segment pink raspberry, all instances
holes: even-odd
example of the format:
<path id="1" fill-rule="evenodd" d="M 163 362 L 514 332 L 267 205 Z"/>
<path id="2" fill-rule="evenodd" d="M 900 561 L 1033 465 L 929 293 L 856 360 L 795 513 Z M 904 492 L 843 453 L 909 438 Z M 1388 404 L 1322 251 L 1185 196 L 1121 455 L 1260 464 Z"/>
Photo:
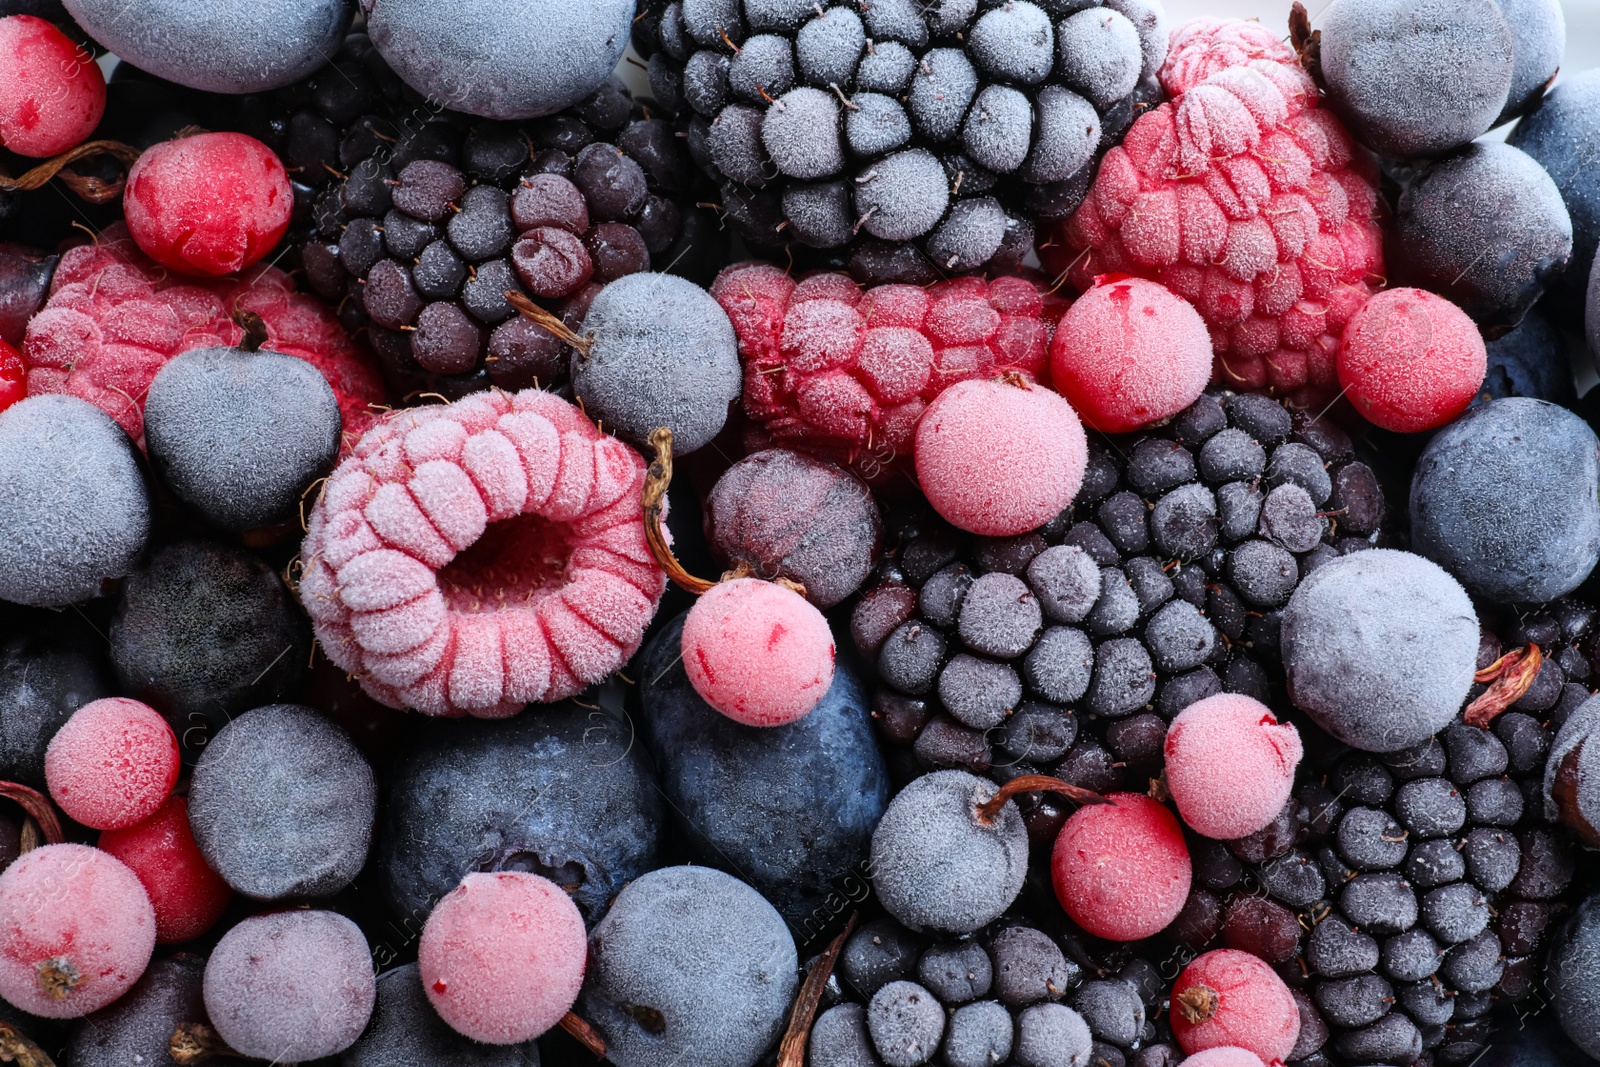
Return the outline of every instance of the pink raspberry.
<path id="1" fill-rule="evenodd" d="M 926 406 L 951 384 L 1015 372 L 1028 379 L 1047 381 L 1050 335 L 1067 304 L 1038 282 L 1022 278 L 957 278 L 931 286 L 885 285 L 863 290 L 845 274 L 824 272 L 797 281 L 778 267 L 752 262 L 729 267 L 720 274 L 711 290 L 734 324 L 745 369 L 744 408 L 759 432 L 756 448 L 775 443 L 851 466 L 872 481 L 902 470 L 911 452 L 913 429 Z"/>
<path id="2" fill-rule="evenodd" d="M 20 351 L 4 340 L 0 340 L 0 413 L 26 396 L 27 368 Z"/>
<path id="3" fill-rule="evenodd" d="M 1315 85 L 1287 44 L 1259 23 L 1207 18 L 1175 30 L 1160 79 L 1172 99 L 1137 119 L 1121 145 L 1108 151 L 1084 204 L 1039 248 L 1044 265 L 1086 290 L 1098 274 L 1127 273 L 1156 280 L 1195 305 L 1210 328 L 1215 356 L 1214 379 L 1237 389 L 1282 393 L 1298 405 L 1324 404 L 1339 391 L 1335 359 L 1341 331 L 1359 306 L 1384 282 L 1375 166 L 1321 102 Z"/>
<path id="4" fill-rule="evenodd" d="M 45 769 L 50 795 L 68 816 L 85 825 L 98 830 L 124 829 L 143 821 L 155 813 L 176 786 L 180 768 L 179 747 L 172 728 L 161 714 L 136 700 L 114 697 L 92 701 L 77 710 L 52 738 L 45 755 Z"/>
<path id="5" fill-rule="evenodd" d="M 1106 796 L 1110 803 L 1082 806 L 1066 821 L 1055 842 L 1051 862 L 1052 880 L 1058 899 L 1070 917 L 1090 933 L 1111 940 L 1130 941 L 1152 936 L 1170 924 L 1184 907 L 1192 881 L 1192 866 L 1180 823 L 1165 806 L 1142 794 L 1116 793 Z"/>
<path id="6" fill-rule="evenodd" d="M 1171 1024 L 1176 1041 L 1190 1055 L 1219 1046 L 1244 1048 L 1268 1064 L 1287 1059 L 1299 1038 L 1300 1012 L 1287 986 L 1265 961 L 1247 952 L 1222 948 L 1197 957 L 1179 975 L 1171 996 Z"/>
<path id="7" fill-rule="evenodd" d="M 509 716 L 528 704 L 569 698 L 622 666 L 638 647 L 664 590 L 665 578 L 647 545 L 641 496 L 646 464 L 628 445 L 599 431 L 579 409 L 550 393 L 476 393 L 454 404 L 396 410 L 367 432 L 327 482 L 312 510 L 301 552 L 304 570 L 298 589 L 322 647 L 335 664 L 358 677 L 367 694 L 386 705 L 436 715 Z"/>
<path id="8" fill-rule="evenodd" d="M 1468 407 L 1483 382 L 1487 369 L 1486 345 L 1476 323 L 1458 306 L 1440 295 L 1414 288 L 1397 288 L 1377 294 L 1358 310 L 1345 329 L 1338 353 L 1339 380 L 1357 411 L 1376 425 L 1396 432 L 1422 432 L 1448 423 Z"/>
<path id="9" fill-rule="evenodd" d="M 28 157 L 48 157 L 67 151 L 88 139 L 104 114 L 107 90 L 104 76 L 86 47 L 76 44 L 51 23 L 30 15 L 14 15 L 0 19 L 0 66 L 6 69 L 6 77 L 0 80 L 0 142 L 8 151 Z"/>
<path id="10" fill-rule="evenodd" d="M 1294 725 L 1279 723 L 1270 708 L 1247 696 L 1218 693 L 1188 706 L 1175 717 L 1165 739 L 1165 763 L 1169 790 L 1182 818 L 1191 828 L 1210 838 L 1227 840 L 1247 836 L 1269 825 L 1287 802 L 1303 749 Z"/>
<path id="11" fill-rule="evenodd" d="M 120 224 L 106 228 L 98 242 L 66 251 L 55 272 L 48 303 L 30 320 L 24 342 L 28 394 L 64 393 L 84 399 L 108 413 L 143 447 L 143 398 L 157 372 L 174 356 L 189 349 L 238 344 L 244 333 L 231 319 L 234 309 L 253 311 L 264 319 L 269 333 L 264 347 L 307 360 L 325 376 L 338 398 L 346 440 L 354 441 L 377 419 L 371 406 L 382 404 L 385 397 L 374 359 L 353 344 L 333 315 L 313 298 L 297 293 L 289 276 L 271 267 L 254 268 L 241 277 L 198 279 L 180 277 L 147 259 Z"/>
<path id="12" fill-rule="evenodd" d="M 698 598 L 684 622 L 681 641 L 685 670 L 695 691 L 719 712 L 746 725 L 760 727 L 786 725 L 807 715 L 828 691 L 834 677 L 835 647 L 826 618 L 800 594 L 786 587 L 757 578 L 738 578 L 716 584 Z"/>

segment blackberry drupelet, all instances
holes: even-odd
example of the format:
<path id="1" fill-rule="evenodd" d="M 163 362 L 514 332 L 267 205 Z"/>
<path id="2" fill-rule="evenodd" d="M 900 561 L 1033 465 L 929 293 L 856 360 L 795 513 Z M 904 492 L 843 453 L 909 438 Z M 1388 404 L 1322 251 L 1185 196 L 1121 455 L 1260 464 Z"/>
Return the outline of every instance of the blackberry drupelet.
<path id="1" fill-rule="evenodd" d="M 635 25 L 634 44 L 648 59 L 654 96 L 685 125 L 695 159 L 721 186 L 721 204 L 735 230 L 751 244 L 820 252 L 814 259 L 850 268 L 860 281 L 922 283 L 950 273 L 1014 270 L 1029 249 L 1035 221 L 1063 219 L 1082 201 L 1101 153 L 1118 143 L 1138 112 L 1162 99 L 1154 73 L 1165 57 L 1167 37 L 1160 0 L 934 0 L 650 0 Z"/>

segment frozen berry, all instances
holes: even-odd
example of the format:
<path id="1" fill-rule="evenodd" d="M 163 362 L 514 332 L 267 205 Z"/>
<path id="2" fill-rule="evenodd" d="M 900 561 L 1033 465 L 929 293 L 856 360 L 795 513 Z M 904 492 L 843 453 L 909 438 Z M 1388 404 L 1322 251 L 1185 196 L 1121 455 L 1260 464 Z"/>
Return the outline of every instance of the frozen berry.
<path id="1" fill-rule="evenodd" d="M 0 19 L 0 54 L 5 60 L 9 75 L 0 89 L 0 145 L 18 155 L 43 158 L 64 152 L 87 140 L 99 123 L 105 109 L 107 83 L 87 48 L 75 43 L 51 23 L 28 14 L 15 14 Z"/>
<path id="2" fill-rule="evenodd" d="M 1074 410 L 1062 397 L 1046 389 L 1004 381 L 960 382 L 941 393 L 924 414 L 917 426 L 915 456 L 918 479 L 930 503 L 942 517 L 961 529 L 990 536 L 1012 536 L 1030 531 L 1058 515 L 1070 505 L 1081 483 L 1088 458 L 1085 434 Z"/>
<path id="3" fill-rule="evenodd" d="M 1184 1067 L 1265 1067 L 1263 1061 L 1255 1052 L 1234 1046 L 1217 1046 L 1200 1051 L 1181 1060 Z"/>
<path id="4" fill-rule="evenodd" d="M 129 574 L 145 547 L 150 525 L 150 504 L 134 449 L 121 429 L 98 409 L 74 397 L 32 397 L 0 413 L 0 497 L 8 503 L 0 512 L 0 599 L 38 606 L 61 607 L 103 594 L 106 583 Z"/>
<path id="5" fill-rule="evenodd" d="M 45 768 L 51 797 L 72 819 L 97 830 L 121 830 L 141 822 L 155 813 L 177 784 L 180 760 L 177 739 L 162 715 L 138 701 L 114 697 L 86 704 L 55 734 L 46 753 Z"/>
<path id="6" fill-rule="evenodd" d="M 73 1018 L 100 1009 L 125 993 L 145 971 L 155 945 L 156 923 L 150 902 L 135 873 L 106 853 L 80 844 L 56 844 L 34 849 L 13 862 L 0 876 L 0 997 L 25 1011 L 49 1018 Z"/>
<path id="7" fill-rule="evenodd" d="M 1106 433 L 1125 433 L 1168 418 L 1195 402 L 1211 378 L 1212 342 L 1204 321 L 1190 303 L 1161 285 L 1138 277 L 1103 276 L 1063 314 L 1051 344 L 1051 380 L 1088 426 Z"/>
<path id="8" fill-rule="evenodd" d="M 458 887 L 440 901 L 428 917 L 417 949 L 421 980 L 432 1006 L 458 1033 L 484 1043 L 500 1045 L 526 1042 L 554 1026 L 576 1001 L 583 976 L 587 946 L 583 919 L 568 895 L 550 880 L 528 872 L 470 873 Z"/>
<path id="9" fill-rule="evenodd" d="M 375 980 L 367 941 L 358 926 L 340 914 L 321 910 L 293 910 L 247 918 L 223 935 L 206 963 L 203 985 L 204 1000 L 211 1024 L 226 1044 L 244 1056 L 293 1063 L 334 1055 L 353 1044 L 368 1024 L 375 1000 Z"/>
<path id="10" fill-rule="evenodd" d="M 526 1067 L 536 1062 L 538 1051 L 534 1041 L 518 1045 L 489 1047 L 460 1035 L 441 1019 L 428 1000 L 415 962 L 384 971 L 376 980 L 376 998 L 371 1023 L 358 1041 L 342 1054 L 340 1067 Z"/>
<path id="11" fill-rule="evenodd" d="M 828 690 L 834 673 L 834 644 L 827 622 L 820 612 L 792 589 L 759 579 L 741 578 L 719 583 L 698 598 L 683 626 L 682 647 L 687 674 L 696 691 L 713 707 L 737 721 L 754 726 L 778 726 L 795 721 L 810 711 Z"/>
<path id="12" fill-rule="evenodd" d="M 172 796 L 149 818 L 135 826 L 101 833 L 97 846 L 126 864 L 143 883 L 155 912 L 157 944 L 173 944 L 189 941 L 206 932 L 219 920 L 232 898 L 231 888 L 207 864 L 194 838 L 189 821 L 187 800 L 181 796 Z"/>
<path id="13" fill-rule="evenodd" d="M 1183 820 L 1197 832 L 1216 839 L 1239 838 L 1257 832 L 1272 822 L 1288 799 L 1302 751 L 1299 733 L 1292 724 L 1280 724 L 1268 707 L 1246 696 L 1220 693 L 1188 706 L 1172 722 L 1164 741 L 1168 788 Z"/>
<path id="14" fill-rule="evenodd" d="M 1143 795 L 1123 793 L 1109 795 L 1107 804 L 1084 807 L 1069 818 L 1056 840 L 1051 862 L 1052 879 L 1058 899 L 1074 921 L 1094 935 L 1118 941 L 1136 941 L 1161 931 L 1176 918 L 1188 896 L 1193 871 L 1179 822 L 1166 807 Z"/>
<path id="15" fill-rule="evenodd" d="M 946 1014 L 937 998 L 925 988 L 914 982 L 901 980 L 886 984 L 873 995 L 867 1011 L 867 1023 L 873 1044 L 883 1062 L 890 1067 L 918 1067 L 932 1058 L 945 1032 Z"/>
<path id="16" fill-rule="evenodd" d="M 164 1056 L 170 1060 L 170 1041 L 179 1024 L 202 1022 L 205 1017 L 201 990 L 204 960 L 193 953 L 180 953 L 168 958 L 154 959 L 136 984 L 113 1004 L 84 1018 L 70 1046 L 70 1062 L 77 1067 L 120 1067 L 159 1064 Z"/>
<path id="17" fill-rule="evenodd" d="M 20 351 L 5 340 L 0 340 L 0 412 L 4 411 L 24 398 L 26 394 L 26 365 Z"/>
<path id="18" fill-rule="evenodd" d="M 641 497 L 645 471 L 642 458 L 624 443 L 602 434 L 575 406 L 539 390 L 477 393 L 451 405 L 395 411 L 365 436 L 329 479 L 312 511 L 301 555 L 307 564 L 299 590 L 323 649 L 337 665 L 360 674 L 363 688 L 379 702 L 435 715 L 470 713 L 494 718 L 513 714 L 530 701 L 554 701 L 576 694 L 622 665 L 637 648 L 666 582 L 646 543 Z"/>
<path id="19" fill-rule="evenodd" d="M 201 133 L 149 148 L 130 169 L 123 201 L 129 230 L 141 249 L 158 263 L 180 273 L 205 276 L 235 273 L 265 257 L 286 233 L 294 203 L 288 175 L 275 154 L 259 141 L 239 133 Z"/>
<path id="20" fill-rule="evenodd" d="M 1300 1027 L 1300 1012 L 1286 985 L 1267 963 L 1248 953 L 1228 948 L 1205 953 L 1186 966 L 1173 986 L 1171 1023 L 1175 1037 L 1186 1052 L 1196 1053 L 1209 1048 L 1232 1046 L 1247 1049 L 1268 1063 L 1285 1059 L 1295 1046 Z"/>
<path id="21" fill-rule="evenodd" d="M 1358 411 L 1376 426 L 1400 432 L 1416 432 L 1436 428 L 1456 417 L 1470 404 L 1483 381 L 1487 366 L 1486 346 L 1476 325 L 1461 309 L 1440 296 L 1420 289 L 1396 288 L 1374 295 L 1351 317 L 1341 338 L 1338 355 L 1339 380 Z"/>
<path id="22" fill-rule="evenodd" d="M 1600 234 L 1600 199 L 1589 180 L 1587 164 L 1600 149 L 1600 117 L 1595 106 L 1600 97 L 1600 71 L 1591 69 L 1563 78 L 1513 130 L 1507 142 L 1534 158 L 1557 184 L 1573 224 L 1573 255 L 1568 267 L 1548 283 L 1548 311 L 1565 324 L 1576 328 L 1583 315 L 1584 296 Z"/>

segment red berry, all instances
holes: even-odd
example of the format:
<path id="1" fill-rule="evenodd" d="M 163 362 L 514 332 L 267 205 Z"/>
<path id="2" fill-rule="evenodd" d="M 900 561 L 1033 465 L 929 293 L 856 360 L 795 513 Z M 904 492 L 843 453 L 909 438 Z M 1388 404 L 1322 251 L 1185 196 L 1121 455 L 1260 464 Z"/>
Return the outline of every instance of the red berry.
<path id="1" fill-rule="evenodd" d="M 450 1027 L 476 1041 L 499 1045 L 526 1042 L 549 1030 L 570 1010 L 582 986 L 587 954 L 586 932 L 580 912 L 564 890 L 541 876 L 525 872 L 471 873 L 436 905 L 428 918 L 418 946 L 418 964 L 424 990 L 433 1007 Z"/>
<path id="2" fill-rule="evenodd" d="M 50 795 L 67 815 L 86 826 L 100 830 L 124 829 L 146 820 L 161 806 L 177 783 L 181 760 L 176 736 L 164 717 L 148 706 L 130 699 L 112 697 L 93 701 L 78 709 L 53 737 L 46 752 L 45 769 Z"/>
<path id="3" fill-rule="evenodd" d="M 1057 896 L 1069 916 L 1090 934 L 1112 940 L 1131 941 L 1151 936 L 1168 926 L 1181 911 L 1188 896 L 1192 878 L 1191 862 L 1180 824 L 1169 809 L 1144 794 L 1116 793 L 1107 796 L 1110 803 L 1083 806 L 1067 820 L 1056 840 L 1052 856 L 1052 878 Z"/>
<path id="4" fill-rule="evenodd" d="M 225 881 L 207 865 L 193 837 L 188 820 L 186 798 L 173 795 L 146 821 L 123 830 L 108 830 L 100 835 L 97 847 L 125 863 L 141 881 L 155 911 L 156 943 L 167 944 L 186 942 L 208 931 L 224 913 L 233 895 Z"/>
<path id="5" fill-rule="evenodd" d="M 1294 725 L 1279 723 L 1269 708 L 1248 696 L 1219 693 L 1190 705 L 1175 717 L 1165 738 L 1165 763 L 1169 790 L 1184 822 L 1204 836 L 1224 840 L 1243 837 L 1267 827 L 1281 811 L 1290 794 L 1303 747 Z"/>
<path id="6" fill-rule="evenodd" d="M 719 712 L 749 726 L 777 726 L 796 721 L 812 710 L 830 688 L 834 673 L 835 647 L 827 621 L 817 608 L 791 589 L 756 578 L 740 578 L 718 583 L 698 598 L 684 622 L 681 643 L 685 669 L 696 692 Z"/>
<path id="7" fill-rule="evenodd" d="M 26 367 L 22 354 L 16 348 L 0 339 L 0 412 L 26 397 Z"/>
<path id="8" fill-rule="evenodd" d="M 1433 293 L 1413 288 L 1396 288 L 1376 294 L 1358 310 L 1347 325 L 1338 350 L 1338 378 L 1358 412 L 1377 426 L 1399 432 L 1420 432 L 1441 426 L 1465 410 L 1482 384 L 1487 368 L 1486 345 L 1475 323 L 1454 303 Z"/>
<path id="9" fill-rule="evenodd" d="M 158 144 L 145 151 L 130 170 L 123 202 L 128 227 L 139 247 L 160 264 L 185 274 L 208 276 L 235 273 L 267 256 L 286 232 L 294 203 L 288 175 L 275 154 L 261 142 L 237 132 L 199 134 Z"/>
<path id="10" fill-rule="evenodd" d="M 101 850 L 78 844 L 54 844 L 35 849 L 19 857 L 0 876 L 0 997 L 24 1011 L 50 1018 L 76 1018 L 105 1006 L 124 994 L 142 974 L 152 955 L 156 929 L 153 908 L 138 878 L 125 865 Z"/>
<path id="11" fill-rule="evenodd" d="M 1287 986 L 1268 964 L 1252 954 L 1232 949 L 1220 949 L 1198 956 L 1180 974 L 1171 995 L 1171 1024 L 1176 1041 L 1191 1055 L 1206 1049 L 1229 1046 L 1246 1049 L 1267 1063 L 1287 1059 L 1296 1044 L 1300 1027 L 1300 1012 Z"/>
<path id="12" fill-rule="evenodd" d="M 1003 381 L 964 381 L 942 392 L 927 409 L 916 430 L 915 459 L 917 477 L 930 504 L 942 517 L 962 530 L 988 536 L 1014 536 L 1036 528 L 1068 508 L 1081 484 L 1087 461 L 1086 434 L 1069 402 L 1048 389 Z"/>
<path id="13" fill-rule="evenodd" d="M 1066 397 L 1086 424 L 1105 433 L 1129 432 L 1174 415 L 1196 401 L 1210 380 L 1213 358 L 1211 338 L 1204 321 L 1192 305 L 1157 283 L 1134 277 L 1101 277 L 1061 318 L 1051 345 L 1052 384 Z"/>
<path id="14" fill-rule="evenodd" d="M 19 155 L 43 158 L 63 153 L 85 141 L 99 124 L 106 105 L 106 82 L 91 54 L 45 20 L 27 14 L 0 18 L 0 68 L 7 73 L 0 80 L 0 146 Z"/>
<path id="15" fill-rule="evenodd" d="M 1207 1049 L 1186 1058 L 1182 1061 L 1182 1067 L 1267 1067 L 1259 1056 L 1249 1050 L 1232 1046 L 1220 1046 L 1215 1048 Z"/>

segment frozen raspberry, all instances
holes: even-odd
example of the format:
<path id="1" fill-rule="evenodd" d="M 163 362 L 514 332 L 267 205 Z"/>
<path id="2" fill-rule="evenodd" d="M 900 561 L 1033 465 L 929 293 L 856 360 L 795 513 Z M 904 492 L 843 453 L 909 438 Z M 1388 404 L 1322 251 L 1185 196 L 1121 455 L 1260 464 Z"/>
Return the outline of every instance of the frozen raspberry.
<path id="1" fill-rule="evenodd" d="M 93 132 L 105 111 L 106 85 L 103 74 L 90 53 L 44 19 L 20 14 L 0 19 L 0 63 L 6 67 L 7 77 L 0 81 L 0 145 L 11 152 L 28 157 L 47 157 L 62 153 L 85 141 Z"/>
<path id="2" fill-rule="evenodd" d="M 1382 291 L 1366 302 L 1349 321 L 1338 348 L 1338 374 L 1340 383 L 1358 411 L 1377 426 L 1399 432 L 1418 432 L 1436 428 L 1460 415 L 1472 401 L 1487 372 L 1487 348 L 1477 325 L 1455 303 L 1430 292 L 1411 287 Z"/>
<path id="3" fill-rule="evenodd" d="M 176 786 L 181 760 L 176 737 L 163 715 L 136 700 L 115 697 L 97 700 L 82 706 L 54 736 L 46 753 L 45 766 L 50 795 L 67 815 L 86 826 L 101 830 L 123 829 L 141 822 L 155 813 Z"/>
<path id="4" fill-rule="evenodd" d="M 1299 404 L 1325 403 L 1338 392 L 1335 357 L 1340 331 L 1384 274 L 1374 168 L 1330 111 L 1320 106 L 1318 91 L 1291 49 L 1271 31 L 1253 21 L 1199 19 L 1176 30 L 1160 78 L 1172 99 L 1138 118 L 1121 146 L 1110 149 L 1082 206 L 1039 249 L 1047 269 L 1064 273 L 1083 291 L 1097 275 L 1126 272 L 1158 281 L 1194 305 L 1210 328 L 1216 359 L 1213 377 L 1235 389 L 1280 392 Z"/>
<path id="5" fill-rule="evenodd" d="M 577 408 L 549 393 L 480 392 L 454 404 L 393 411 L 368 432 L 331 476 L 312 511 L 301 553 L 305 566 L 299 590 L 322 647 L 335 664 L 359 677 L 368 694 L 391 707 L 410 707 L 431 715 L 507 716 L 529 702 L 548 702 L 574 695 L 618 668 L 636 651 L 666 583 L 646 543 L 641 497 L 646 465 L 629 446 L 600 432 Z"/>
<path id="6" fill-rule="evenodd" d="M 456 1031 L 476 1041 L 497 1045 L 517 1044 L 534 1038 L 552 1027 L 572 1008 L 582 984 L 588 948 L 583 918 L 567 893 L 549 880 L 531 872 L 468 873 L 461 885 L 443 898 L 429 915 L 417 949 L 422 986 L 435 1010 Z"/>
<path id="7" fill-rule="evenodd" d="M 1177 917 L 1188 896 L 1192 878 L 1191 862 L 1180 824 L 1168 808 L 1145 795 L 1117 792 L 1106 797 L 1110 804 L 1083 806 L 1067 820 L 1055 842 L 1051 863 L 1052 879 L 1058 899 L 1072 919 L 1093 935 L 1119 941 L 1139 940 L 1161 931 Z"/>
<path id="8" fill-rule="evenodd" d="M 1247 696 L 1223 692 L 1191 704 L 1174 718 L 1165 738 L 1165 763 L 1169 790 L 1183 820 L 1194 830 L 1209 837 L 1226 840 L 1247 836 L 1268 826 L 1287 802 L 1302 753 L 1301 740 L 1293 724 L 1279 724 L 1269 707 Z"/>
<path id="9" fill-rule="evenodd" d="M 744 368 L 744 410 L 769 442 L 815 454 L 849 466 L 873 482 L 899 470 L 910 455 L 915 424 L 929 403 L 951 384 L 1014 372 L 1032 380 L 1046 377 L 1051 333 L 1067 303 L 1029 279 L 1010 277 L 994 279 L 959 278 L 929 286 L 883 285 L 863 290 L 844 274 L 817 274 L 796 282 L 778 267 L 748 262 L 722 271 L 711 290 L 732 319 Z"/>
<path id="10" fill-rule="evenodd" d="M 0 411 L 3 411 L 22 399 L 26 394 L 26 365 L 20 351 L 7 342 L 0 340 Z"/>
<path id="11" fill-rule="evenodd" d="M 1083 480 L 1087 459 L 1086 437 L 1072 406 L 1053 391 L 1019 382 L 987 380 L 962 382 L 940 394 L 918 424 L 915 439 L 916 475 L 929 502 L 942 517 L 963 530 L 987 536 L 1013 536 L 1027 532 L 1054 518 L 1070 505 Z"/>
<path id="12" fill-rule="evenodd" d="M 686 617 L 682 635 L 682 654 L 687 675 L 696 692 L 720 713 L 749 726 L 781 726 L 805 717 L 829 689 L 833 679 L 835 646 L 826 620 L 818 609 L 790 588 L 756 578 L 741 578 L 719 583 L 700 596 Z"/>
<path id="13" fill-rule="evenodd" d="M 233 896 L 226 882 L 207 865 L 193 837 L 189 824 L 186 798 L 171 795 L 151 817 L 127 829 L 109 830 L 101 834 L 97 846 L 128 866 L 144 886 L 154 909 L 157 944 L 177 944 L 194 939 L 207 931 L 219 920 Z"/>
<path id="14" fill-rule="evenodd" d="M 157 929 L 151 904 L 137 877 L 125 865 L 102 851 L 80 844 L 54 844 L 30 851 L 13 862 L 0 877 L 0 997 L 27 1012 L 49 1018 L 74 1018 L 95 1011 L 122 996 L 142 974 L 151 957 Z"/>
<path id="15" fill-rule="evenodd" d="M 1192 305 L 1157 283 L 1135 277 L 1103 276 L 1062 316 L 1051 345 L 1052 384 L 1068 399 L 1086 424 L 1105 433 L 1125 433 L 1171 417 L 1197 400 L 1210 379 L 1213 357 L 1211 339 L 1205 323 Z"/>
<path id="16" fill-rule="evenodd" d="M 1266 1063 L 1287 1059 L 1296 1044 L 1300 1027 L 1300 1013 L 1287 986 L 1268 964 L 1253 954 L 1231 949 L 1220 949 L 1200 955 L 1181 972 L 1173 989 L 1171 1023 L 1175 1038 L 1188 1054 L 1219 1047 L 1238 1047 L 1253 1053 Z"/>
<path id="17" fill-rule="evenodd" d="M 237 272 L 265 257 L 286 233 L 293 207 L 293 195 L 286 170 L 275 154 L 262 143 L 241 133 L 202 133 L 147 148 L 129 171 L 123 203 L 129 230 L 141 249 L 162 265 L 184 274 L 212 276 Z"/>
<path id="18" fill-rule="evenodd" d="M 353 442 L 377 418 L 369 406 L 384 402 L 382 385 L 372 358 L 354 345 L 335 319 L 317 300 L 297 293 L 289 276 L 273 268 L 258 268 L 244 278 L 201 280 L 178 277 L 145 257 L 119 224 L 106 228 L 97 243 L 74 248 L 63 255 L 52 280 L 50 302 L 31 319 L 24 344 L 29 394 L 67 393 L 89 401 L 114 418 L 143 446 L 143 400 L 157 372 L 174 356 L 190 349 L 237 345 L 244 333 L 231 317 L 236 309 L 260 314 L 268 329 L 266 348 L 307 360 L 325 376 L 338 398 L 344 431 Z"/>

